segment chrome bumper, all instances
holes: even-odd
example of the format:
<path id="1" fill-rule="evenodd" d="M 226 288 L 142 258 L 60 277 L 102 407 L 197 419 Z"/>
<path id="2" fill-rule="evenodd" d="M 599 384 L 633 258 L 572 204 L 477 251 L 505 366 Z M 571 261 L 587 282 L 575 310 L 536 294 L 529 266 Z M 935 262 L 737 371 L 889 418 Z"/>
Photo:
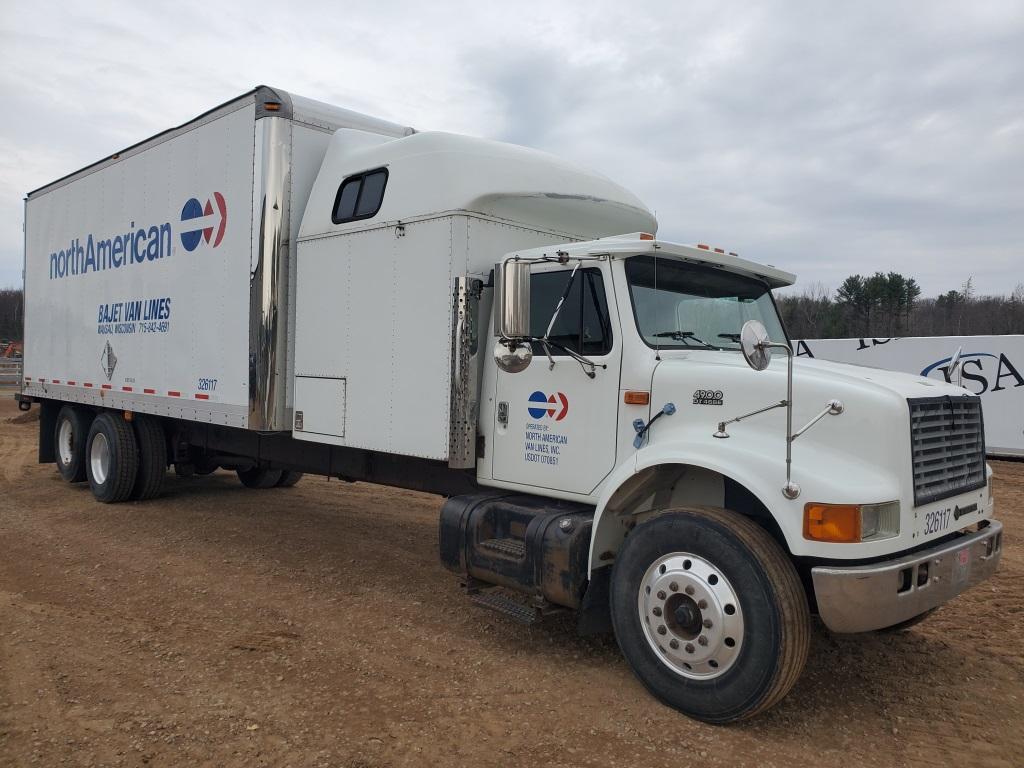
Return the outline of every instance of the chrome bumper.
<path id="1" fill-rule="evenodd" d="M 992 520 L 988 527 L 950 542 L 894 560 L 856 567 L 814 567 L 812 577 L 820 616 L 830 630 L 837 633 L 855 633 L 885 628 L 900 623 L 948 601 L 963 591 L 988 578 L 996 571 L 1002 551 L 1002 523 Z"/>

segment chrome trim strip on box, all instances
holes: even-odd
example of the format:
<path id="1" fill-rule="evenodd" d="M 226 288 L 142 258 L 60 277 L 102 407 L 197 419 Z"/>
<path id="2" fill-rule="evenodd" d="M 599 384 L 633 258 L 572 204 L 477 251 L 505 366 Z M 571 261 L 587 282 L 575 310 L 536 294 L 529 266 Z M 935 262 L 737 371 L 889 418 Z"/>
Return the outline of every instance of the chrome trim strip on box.
<path id="1" fill-rule="evenodd" d="M 249 429 L 277 431 L 290 429 L 290 415 L 286 413 L 287 288 L 288 261 L 290 257 L 289 228 L 291 125 L 287 119 L 271 117 L 258 121 L 262 129 L 255 134 L 263 138 L 259 156 L 261 171 L 256 177 L 256 183 L 263 182 L 255 212 L 260 218 L 252 224 L 258 228 L 258 251 L 250 275 L 249 383 Z"/>

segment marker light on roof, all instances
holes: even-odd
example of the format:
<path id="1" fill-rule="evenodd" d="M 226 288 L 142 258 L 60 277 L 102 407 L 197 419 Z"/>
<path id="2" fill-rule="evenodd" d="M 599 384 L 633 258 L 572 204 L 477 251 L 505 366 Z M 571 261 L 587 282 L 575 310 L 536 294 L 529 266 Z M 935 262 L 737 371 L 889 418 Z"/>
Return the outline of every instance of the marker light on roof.
<path id="1" fill-rule="evenodd" d="M 734 252 L 726 252 L 723 248 L 713 247 L 703 243 L 698 243 L 697 248 L 704 250 L 713 251 L 716 253 L 724 255 L 729 255 L 734 257 L 738 257 L 738 254 Z"/>

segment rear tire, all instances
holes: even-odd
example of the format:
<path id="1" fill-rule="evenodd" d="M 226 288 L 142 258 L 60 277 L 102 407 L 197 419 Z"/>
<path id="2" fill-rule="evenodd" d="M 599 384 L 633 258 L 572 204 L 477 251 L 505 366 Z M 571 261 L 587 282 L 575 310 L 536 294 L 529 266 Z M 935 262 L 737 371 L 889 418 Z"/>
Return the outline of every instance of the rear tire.
<path id="1" fill-rule="evenodd" d="M 132 492 L 138 472 L 138 447 L 131 425 L 120 415 L 104 411 L 93 420 L 88 437 L 86 453 L 86 467 L 89 484 L 95 498 L 102 503 L 113 503 L 126 500 Z"/>
<path id="2" fill-rule="evenodd" d="M 93 412 L 69 406 L 63 406 L 58 413 L 55 426 L 54 441 L 57 469 L 63 479 L 71 484 L 86 481 L 86 445 L 93 416 Z"/>
<path id="3" fill-rule="evenodd" d="M 236 470 L 238 476 L 243 485 L 249 488 L 260 489 L 265 489 L 274 487 L 278 482 L 283 474 L 281 470 L 272 470 L 257 467 L 247 470 Z"/>
<path id="4" fill-rule="evenodd" d="M 132 422 L 139 450 L 139 461 L 137 474 L 130 498 L 141 501 L 157 497 L 161 492 L 168 464 L 166 439 L 161 425 L 157 419 L 147 416 L 135 414 Z"/>
<path id="5" fill-rule="evenodd" d="M 300 481 L 303 477 L 304 473 L 296 471 L 287 470 L 282 472 L 280 480 L 276 483 L 276 487 L 280 487 L 285 488 L 292 487 Z"/>
<path id="6" fill-rule="evenodd" d="M 806 662 L 810 638 L 810 619 L 806 596 L 792 563 L 772 537 L 750 520 L 734 512 L 709 506 L 666 510 L 638 525 L 627 537 L 613 565 L 610 602 L 613 625 L 620 648 L 640 681 L 661 701 L 691 717 L 717 725 L 749 718 L 773 706 L 793 687 Z"/>

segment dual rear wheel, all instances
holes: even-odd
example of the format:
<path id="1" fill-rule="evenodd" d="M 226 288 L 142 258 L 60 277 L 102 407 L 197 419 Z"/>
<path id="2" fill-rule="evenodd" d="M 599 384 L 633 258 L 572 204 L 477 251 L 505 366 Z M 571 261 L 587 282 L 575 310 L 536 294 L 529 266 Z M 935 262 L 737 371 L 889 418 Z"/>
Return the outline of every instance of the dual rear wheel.
<path id="1" fill-rule="evenodd" d="M 66 450 L 69 441 L 61 442 L 61 435 L 72 429 L 74 435 L 80 435 L 84 430 L 82 422 L 89 417 L 74 408 L 69 416 L 64 408 L 58 417 L 57 430 L 58 467 L 65 478 L 74 482 L 79 479 L 87 480 L 96 499 L 107 504 L 128 500 L 146 500 L 158 496 L 161 492 L 167 465 L 167 445 L 165 435 L 157 419 L 138 414 L 129 422 L 119 413 L 103 412 L 91 419 L 83 443 L 72 438 L 71 443 L 77 446 L 70 451 Z M 79 466 L 84 477 L 77 473 L 70 479 L 64 468 Z"/>
<path id="2" fill-rule="evenodd" d="M 68 482 L 82 482 L 87 480 L 96 499 L 105 503 L 155 498 L 161 492 L 169 461 L 167 438 L 159 420 L 143 414 L 133 414 L 130 422 L 120 412 L 108 411 L 97 413 L 90 410 L 66 405 L 58 413 L 54 435 L 55 458 L 59 474 Z M 238 476 L 244 485 L 254 488 L 291 487 L 303 477 L 301 472 L 256 468 L 249 470 L 238 470 Z M 208 474 L 217 468 L 216 464 L 201 465 L 197 474 Z"/>

